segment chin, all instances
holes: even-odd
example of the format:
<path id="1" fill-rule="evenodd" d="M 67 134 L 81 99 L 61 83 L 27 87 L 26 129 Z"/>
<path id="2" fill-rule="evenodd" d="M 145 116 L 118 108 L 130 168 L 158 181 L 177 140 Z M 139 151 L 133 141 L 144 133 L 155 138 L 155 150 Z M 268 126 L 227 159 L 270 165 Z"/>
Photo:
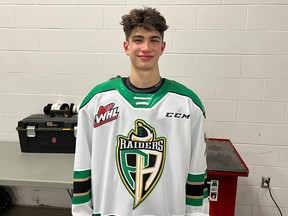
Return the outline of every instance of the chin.
<path id="1" fill-rule="evenodd" d="M 144 72 L 148 72 L 153 70 L 153 67 L 137 67 L 138 70 L 140 70 Z"/>

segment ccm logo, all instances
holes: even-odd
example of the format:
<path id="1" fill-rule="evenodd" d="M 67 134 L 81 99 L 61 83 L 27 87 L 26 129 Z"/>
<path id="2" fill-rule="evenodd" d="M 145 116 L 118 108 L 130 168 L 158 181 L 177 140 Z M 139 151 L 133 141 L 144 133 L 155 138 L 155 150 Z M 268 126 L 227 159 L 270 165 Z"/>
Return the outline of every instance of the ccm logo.
<path id="1" fill-rule="evenodd" d="M 188 115 L 180 113 L 167 112 L 166 115 L 166 117 L 183 118 L 189 119 L 190 118 L 190 114 Z"/>

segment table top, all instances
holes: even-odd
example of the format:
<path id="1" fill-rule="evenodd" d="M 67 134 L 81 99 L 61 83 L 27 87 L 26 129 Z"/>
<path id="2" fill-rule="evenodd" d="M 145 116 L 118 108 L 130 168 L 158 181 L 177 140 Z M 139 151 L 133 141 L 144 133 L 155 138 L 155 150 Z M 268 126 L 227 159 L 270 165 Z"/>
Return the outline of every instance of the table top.
<path id="1" fill-rule="evenodd" d="M 210 174 L 214 174 L 230 176 L 248 176 L 249 172 L 248 168 L 239 154 L 229 139 L 215 139 L 211 138 L 206 141 L 207 147 L 207 171 L 208 175 Z"/>
<path id="2" fill-rule="evenodd" d="M 61 188 L 72 189 L 73 181 L 73 174 L 74 154 L 36 153 L 22 153 L 18 142 L 0 142 L 0 185 L 11 186 L 25 186 L 49 188 Z"/>

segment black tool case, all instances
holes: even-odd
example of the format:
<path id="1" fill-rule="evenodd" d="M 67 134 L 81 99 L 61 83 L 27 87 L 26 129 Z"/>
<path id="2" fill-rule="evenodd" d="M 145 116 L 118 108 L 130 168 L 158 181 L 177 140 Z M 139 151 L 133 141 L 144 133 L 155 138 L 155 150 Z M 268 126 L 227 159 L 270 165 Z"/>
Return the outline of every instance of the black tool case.
<path id="1" fill-rule="evenodd" d="M 61 116 L 57 115 L 52 118 L 51 115 L 41 114 L 33 114 L 23 119 L 18 122 L 18 127 L 16 128 L 18 132 L 21 149 L 22 152 L 47 153 L 74 153 L 75 151 L 76 136 L 77 130 L 77 115 L 73 115 L 70 117 Z"/>

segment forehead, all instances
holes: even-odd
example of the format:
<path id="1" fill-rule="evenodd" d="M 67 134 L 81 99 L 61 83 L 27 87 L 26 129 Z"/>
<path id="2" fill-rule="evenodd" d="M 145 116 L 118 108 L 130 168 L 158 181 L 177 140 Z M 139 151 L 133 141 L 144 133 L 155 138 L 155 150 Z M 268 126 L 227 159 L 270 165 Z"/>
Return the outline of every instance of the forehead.
<path id="1" fill-rule="evenodd" d="M 134 29 L 133 29 L 131 33 L 130 38 L 132 38 L 136 36 L 146 37 L 148 38 L 153 37 L 157 37 L 161 38 L 161 34 L 158 31 L 154 30 L 147 30 L 143 28 L 139 27 L 138 27 Z"/>

